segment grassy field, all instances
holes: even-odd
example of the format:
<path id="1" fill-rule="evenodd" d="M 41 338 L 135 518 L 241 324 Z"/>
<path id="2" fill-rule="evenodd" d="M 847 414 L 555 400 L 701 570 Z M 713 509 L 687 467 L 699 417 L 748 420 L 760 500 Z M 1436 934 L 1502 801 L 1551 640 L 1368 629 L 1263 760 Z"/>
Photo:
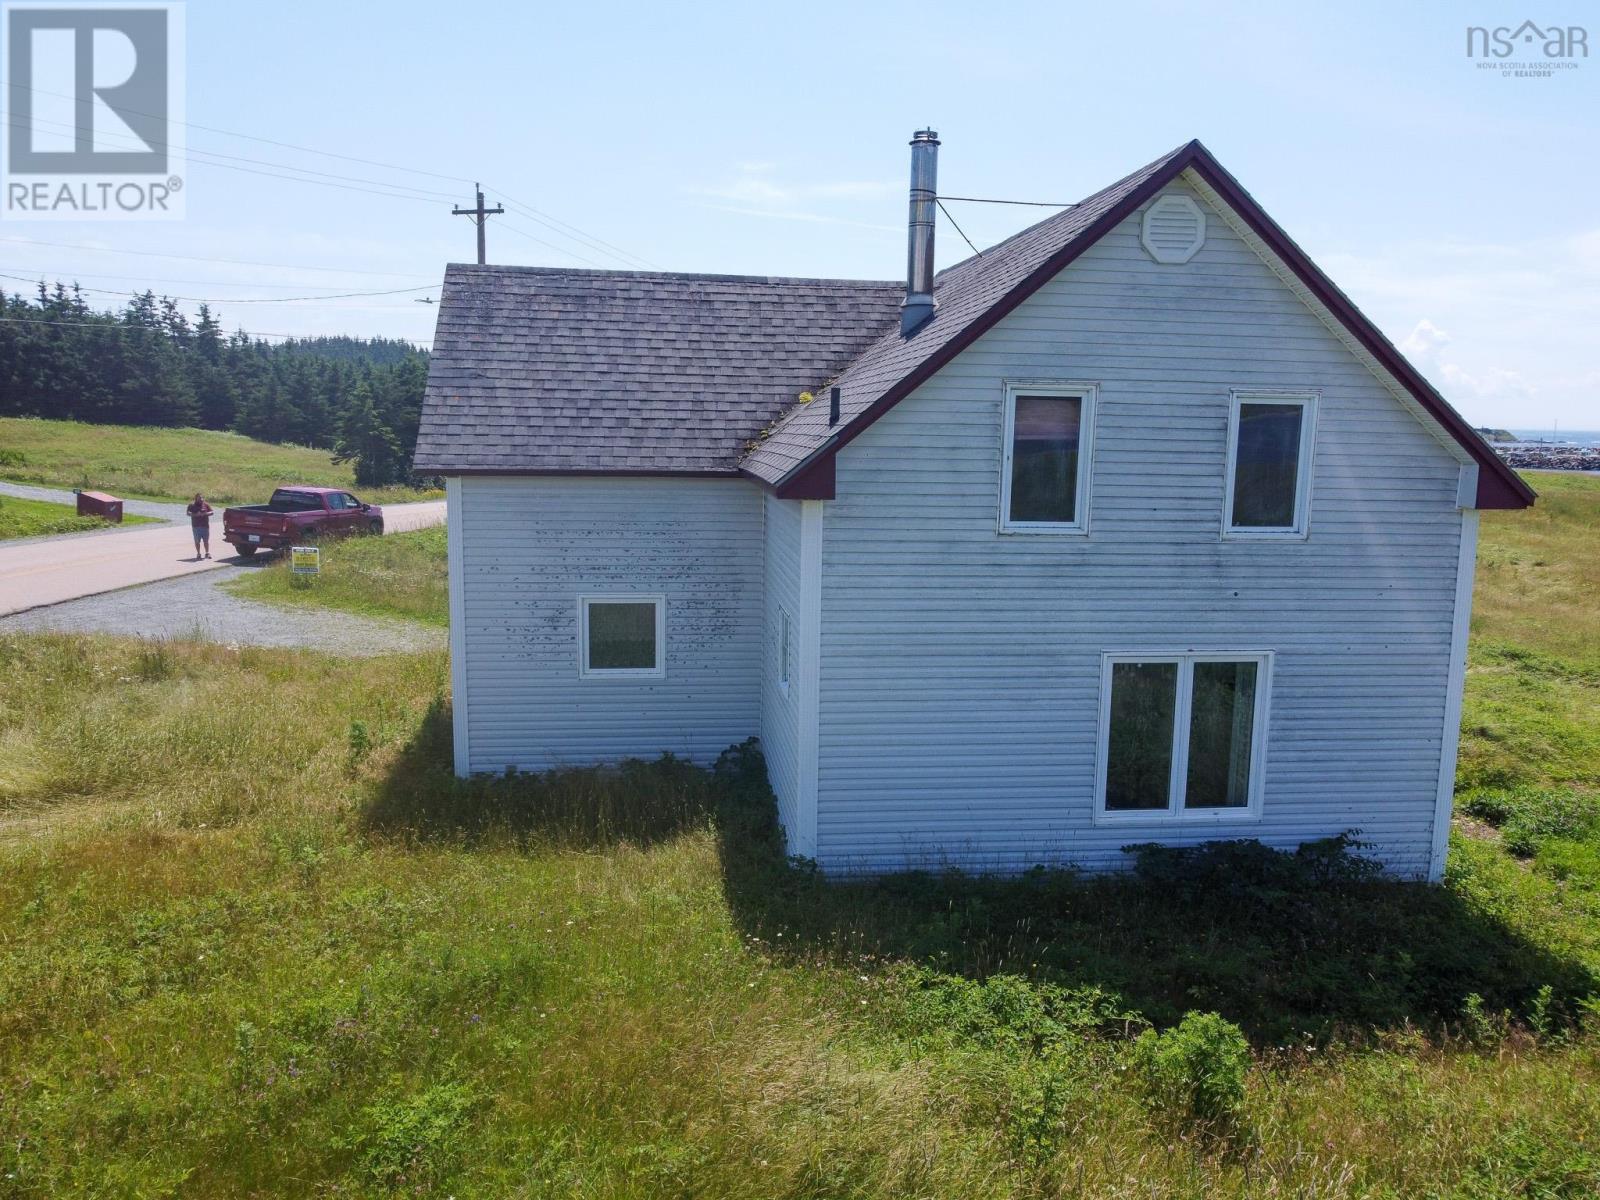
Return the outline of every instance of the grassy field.
<path id="1" fill-rule="evenodd" d="M 320 551 L 321 574 L 307 582 L 296 582 L 289 572 L 287 559 L 279 556 L 260 568 L 244 574 L 226 586 L 247 598 L 288 605 L 318 605 L 366 615 L 399 617 L 441 626 L 448 624 L 448 598 L 445 572 L 446 532 L 442 526 L 380 537 L 349 538 L 325 543 Z"/>
<path id="2" fill-rule="evenodd" d="M 107 528 L 107 522 L 92 516 L 78 516 L 73 506 L 0 495 L 0 540 L 88 531 Z M 156 523 L 155 518 L 124 514 L 123 525 Z"/>
<path id="3" fill-rule="evenodd" d="M 1551 512 L 1486 518 L 1462 780 L 1472 817 L 1455 840 L 1445 888 L 1372 880 L 1336 846 L 1288 857 L 1240 848 L 1146 858 L 1132 877 L 1093 881 L 1048 872 L 1010 883 L 919 876 L 834 887 L 782 858 L 759 757 L 740 748 L 711 773 L 674 762 L 460 782 L 450 774 L 447 662 L 442 654 L 354 661 L 276 650 L 49 636 L 0 638 L 0 1196 L 285 1196 L 1282 1197 L 1578 1200 L 1600 1194 L 1600 896 L 1581 859 L 1596 837 L 1582 747 L 1595 719 L 1591 647 L 1532 608 L 1532 589 L 1568 597 L 1570 620 L 1597 628 L 1600 596 L 1578 583 L 1591 570 L 1600 484 L 1541 480 Z"/>
<path id="4" fill-rule="evenodd" d="M 327 451 L 260 442 L 235 434 L 200 430 L 98 425 L 28 418 L 0 418 L 0 479 L 67 488 L 92 488 L 123 497 L 187 502 L 199 490 L 214 504 L 262 503 L 276 485 L 294 483 L 354 487 L 351 464 L 334 464 Z M 360 498 L 376 502 L 398 502 L 439 496 L 406 488 L 359 489 Z"/>

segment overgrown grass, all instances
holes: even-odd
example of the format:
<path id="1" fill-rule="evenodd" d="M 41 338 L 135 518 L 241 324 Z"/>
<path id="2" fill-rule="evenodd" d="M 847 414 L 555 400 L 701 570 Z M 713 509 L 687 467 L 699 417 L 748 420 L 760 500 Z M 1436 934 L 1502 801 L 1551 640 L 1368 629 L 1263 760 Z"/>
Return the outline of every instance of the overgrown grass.
<path id="1" fill-rule="evenodd" d="M 1541 624 L 1526 575 L 1587 631 L 1597 629 L 1595 592 L 1571 581 L 1592 565 L 1590 481 L 1557 482 L 1577 499 L 1531 538 L 1557 548 L 1527 559 L 1517 515 L 1486 517 L 1482 572 L 1462 767 L 1463 808 L 1477 837 L 1456 837 L 1443 889 L 1375 880 L 1335 844 L 1281 856 L 1247 844 L 1145 854 L 1134 874 L 1103 880 L 1043 871 L 1012 883 L 926 875 L 832 886 L 784 857 L 759 756 L 742 747 L 709 772 L 678 761 L 459 782 L 451 773 L 443 654 L 346 661 L 297 652 L 47 636 L 0 636 L 0 642 L 0 1195 L 960 1196 L 1571 1198 L 1600 1195 L 1600 891 L 1591 738 L 1596 684 L 1587 638 Z M 378 545 L 355 542 L 351 577 L 378 578 Z"/>
<path id="2" fill-rule="evenodd" d="M 1590 1196 L 1600 1185 L 1600 1035 L 1586 1006 L 1600 961 L 1593 914 L 1491 845 L 1463 843 L 1442 891 L 1375 881 L 1332 845 L 1288 857 L 1245 846 L 1147 856 L 1137 876 L 1093 881 L 1043 872 L 1011 884 L 932 875 L 833 887 L 783 858 L 760 757 L 744 747 L 710 772 L 675 761 L 461 782 L 451 775 L 443 654 L 342 661 L 306 653 L 49 636 L 0 639 L 0 1195 L 1006 1196 Z M 1138 1040 L 1193 1010 L 1179 1034 Z"/>
<path id="3" fill-rule="evenodd" d="M 1459 811 L 1499 829 L 1503 847 L 1533 869 L 1539 886 L 1553 888 L 1573 904 L 1600 918 L 1600 913 L 1600 724 L 1600 478 L 1541 473 L 1533 478 L 1541 497 L 1531 511 L 1484 514 L 1457 791 Z"/>
<path id="4" fill-rule="evenodd" d="M 319 576 L 297 581 L 289 572 L 287 559 L 279 556 L 258 568 L 244 573 L 227 586 L 236 593 L 253 599 L 293 606 L 321 606 L 363 614 L 411 619 L 435 625 L 448 624 L 448 595 L 445 565 L 446 531 L 442 526 L 380 537 L 357 537 L 326 542 L 321 548 Z"/>
<path id="5" fill-rule="evenodd" d="M 355 488 L 351 464 L 335 464 L 326 450 L 261 442 L 235 434 L 203 430 L 104 425 L 30 418 L 0 418 L 0 478 L 49 486 L 103 490 L 122 497 L 187 502 L 197 490 L 215 504 L 263 503 L 276 485 L 296 483 Z M 356 490 L 363 500 L 393 502 L 436 497 L 441 493 L 396 487 Z"/>
<path id="6" fill-rule="evenodd" d="M 107 528 L 107 522 L 93 516 L 78 516 L 72 506 L 0 495 L 0 540 L 88 531 Z M 156 522 L 154 518 L 125 514 L 122 523 L 126 525 Z"/>

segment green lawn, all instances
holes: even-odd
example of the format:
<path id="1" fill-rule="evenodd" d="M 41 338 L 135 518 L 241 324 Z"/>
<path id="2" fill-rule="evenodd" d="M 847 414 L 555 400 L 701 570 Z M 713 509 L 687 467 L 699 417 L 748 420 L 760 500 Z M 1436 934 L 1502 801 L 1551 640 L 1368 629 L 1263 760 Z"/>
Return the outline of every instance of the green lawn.
<path id="1" fill-rule="evenodd" d="M 0 495 L 0 540 L 88 531 L 107 528 L 108 523 L 96 517 L 78 516 L 73 506 Z M 124 514 L 122 525 L 156 523 L 155 518 Z"/>
<path id="2" fill-rule="evenodd" d="M 1008 883 L 924 876 L 838 886 L 782 859 L 759 758 L 737 750 L 713 773 L 673 762 L 459 782 L 451 776 L 447 657 L 440 653 L 350 661 L 294 651 L 0 634 L 0 1196 L 34 1196 L 1264 1197 L 1578 1200 L 1600 1194 L 1600 898 L 1589 882 L 1596 827 L 1580 749 L 1594 716 L 1586 641 L 1523 610 L 1527 570 L 1554 595 L 1591 566 L 1592 482 L 1575 481 L 1564 513 L 1486 517 L 1481 587 L 1462 778 L 1477 818 L 1455 842 L 1444 888 L 1370 880 L 1335 851 L 1284 857 L 1241 848 L 1150 858 L 1130 877 L 1087 881 L 1051 872 Z M 1595 629 L 1600 597 L 1572 588 L 1569 617 Z M 1249 1039 L 1195 1015 L 1217 1011 Z M 1541 742 L 1560 753 L 1523 760 Z"/>
<path id="3" fill-rule="evenodd" d="M 321 547 L 319 576 L 297 579 L 289 573 L 287 557 L 280 556 L 240 576 L 228 585 L 231 590 L 247 598 L 287 605 L 317 605 L 368 615 L 399 617 L 441 626 L 448 624 L 448 597 L 445 571 L 446 533 L 443 526 L 379 537 L 361 537 L 325 541 Z"/>
<path id="4" fill-rule="evenodd" d="M 298 483 L 355 488 L 351 464 L 334 464 L 328 451 L 260 442 L 235 434 L 201 430 L 99 425 L 31 418 L 0 418 L 0 479 L 67 488 L 89 488 L 128 498 L 187 501 L 199 490 L 214 504 L 261 503 L 280 484 Z M 399 502 L 439 496 L 406 488 L 355 489 L 364 501 Z"/>

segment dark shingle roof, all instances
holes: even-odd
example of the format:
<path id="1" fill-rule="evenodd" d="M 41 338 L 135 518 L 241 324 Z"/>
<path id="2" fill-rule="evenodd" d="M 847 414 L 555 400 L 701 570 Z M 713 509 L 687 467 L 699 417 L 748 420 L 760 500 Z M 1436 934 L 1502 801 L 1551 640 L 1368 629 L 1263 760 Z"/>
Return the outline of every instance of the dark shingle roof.
<path id="1" fill-rule="evenodd" d="M 595 271 L 457 264 L 447 267 L 414 465 L 419 471 L 446 473 L 485 471 L 735 472 L 749 442 L 794 403 L 798 394 L 830 378 L 896 318 L 903 287 L 893 282 Z"/>
<path id="2" fill-rule="evenodd" d="M 1479 467 L 1478 507 L 1524 508 L 1535 495 L 1196 140 L 1178 148 L 1070 208 L 941 273 L 935 281 L 936 314 L 908 338 L 899 332 L 898 315 L 900 283 L 460 266 L 448 267 L 416 456 L 417 470 L 440 473 L 546 471 L 749 474 L 785 496 L 832 496 L 832 455 L 1184 170 L 1195 172 L 1253 230 L 1373 358 L 1464 448 Z M 829 427 L 826 396 L 807 406 L 794 404 L 797 394 L 835 379 L 841 390 L 841 421 Z"/>
<path id="3" fill-rule="evenodd" d="M 841 390 L 841 421 L 830 429 L 826 406 L 813 405 L 793 409 L 743 462 L 744 471 L 769 484 L 777 484 L 834 436 L 843 433 L 900 382 L 938 354 L 1052 258 L 1089 231 L 1094 224 L 1188 149 L 1182 146 L 1066 210 L 1032 226 L 976 256 L 970 257 L 940 273 L 934 281 L 935 315 L 907 338 L 895 327 L 874 341 L 835 381 Z"/>

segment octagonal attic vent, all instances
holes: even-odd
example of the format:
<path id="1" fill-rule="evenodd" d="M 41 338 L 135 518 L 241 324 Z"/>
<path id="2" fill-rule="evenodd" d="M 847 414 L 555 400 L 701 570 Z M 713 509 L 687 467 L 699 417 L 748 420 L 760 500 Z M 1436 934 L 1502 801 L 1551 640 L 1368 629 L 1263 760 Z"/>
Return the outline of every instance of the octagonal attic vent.
<path id="1" fill-rule="evenodd" d="M 1140 241 L 1154 260 L 1161 263 L 1180 264 L 1188 262 L 1204 244 L 1206 226 L 1203 212 L 1193 200 L 1184 195 L 1170 194 L 1159 198 L 1145 210 Z"/>

